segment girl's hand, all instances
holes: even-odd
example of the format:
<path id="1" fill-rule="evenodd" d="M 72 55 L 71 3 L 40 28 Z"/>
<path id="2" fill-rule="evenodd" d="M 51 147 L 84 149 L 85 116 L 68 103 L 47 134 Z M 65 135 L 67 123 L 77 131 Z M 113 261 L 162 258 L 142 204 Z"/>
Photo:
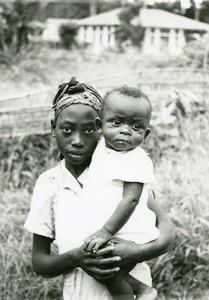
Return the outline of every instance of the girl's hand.
<path id="1" fill-rule="evenodd" d="M 118 266 L 118 262 L 122 259 L 117 255 L 113 255 L 114 247 L 113 245 L 108 245 L 103 248 L 99 250 L 94 254 L 89 254 L 84 251 L 85 245 L 83 245 L 78 249 L 77 260 L 77 266 L 81 268 L 88 274 L 98 281 L 102 282 L 103 281 L 107 280 L 114 276 L 120 269 Z"/>
<path id="2" fill-rule="evenodd" d="M 112 253 L 112 255 L 119 256 L 121 259 L 119 263 L 118 262 L 118 266 L 122 268 L 125 267 L 125 268 L 131 266 L 129 265 L 134 265 L 143 261 L 144 261 L 143 256 L 140 260 L 140 246 L 144 247 L 142 246 L 144 245 L 138 245 L 134 243 L 133 242 L 118 238 L 114 238 L 110 241 L 114 243 L 114 250 Z M 141 255 L 143 252 L 144 251 L 141 251 Z"/>

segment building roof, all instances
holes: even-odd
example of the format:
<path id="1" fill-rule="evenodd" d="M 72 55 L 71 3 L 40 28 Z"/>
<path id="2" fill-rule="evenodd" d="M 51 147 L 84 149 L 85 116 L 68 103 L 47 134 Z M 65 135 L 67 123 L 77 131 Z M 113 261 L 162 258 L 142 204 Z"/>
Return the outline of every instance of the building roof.
<path id="1" fill-rule="evenodd" d="M 113 10 L 99 14 L 89 17 L 77 20 L 76 24 L 77 23 L 79 25 L 120 25 L 120 21 L 118 17 L 118 15 L 121 11 L 121 8 L 118 8 Z"/>
<path id="2" fill-rule="evenodd" d="M 169 28 L 169 29 L 173 28 L 177 29 L 194 30 L 198 30 L 209 31 L 209 24 L 205 23 L 195 20 L 179 15 L 159 9 L 141 9 L 140 13 L 140 17 L 139 19 L 141 26 L 145 27 L 160 28 Z"/>
<path id="3" fill-rule="evenodd" d="M 179 15 L 159 9 L 152 9 L 142 8 L 140 11 L 139 23 L 140 23 L 142 27 L 156 28 L 181 29 L 192 30 L 205 31 L 209 31 L 209 24 L 205 23 L 195 20 Z M 79 25 L 87 25 L 85 26 L 92 25 L 97 26 L 106 25 L 113 26 L 120 25 L 120 21 L 118 15 L 122 9 L 118 8 L 113 10 L 82 19 L 75 21 Z M 136 23 L 136 18 L 133 22 Z"/>

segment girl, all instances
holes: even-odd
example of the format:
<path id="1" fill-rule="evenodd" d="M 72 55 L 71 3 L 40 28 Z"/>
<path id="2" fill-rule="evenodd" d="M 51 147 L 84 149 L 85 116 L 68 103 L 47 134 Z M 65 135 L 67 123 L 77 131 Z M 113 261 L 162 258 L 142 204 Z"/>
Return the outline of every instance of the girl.
<path id="1" fill-rule="evenodd" d="M 25 224 L 26 228 L 33 233 L 33 248 L 32 259 L 33 267 L 36 273 L 43 276 L 52 277 L 64 274 L 63 296 L 65 300 L 87 300 L 100 299 L 107 300 L 111 299 L 110 293 L 102 283 L 111 278 L 122 268 L 135 264 L 151 259 L 166 252 L 172 244 L 175 235 L 171 221 L 150 196 L 149 206 L 156 214 L 160 237 L 151 243 L 140 245 L 120 239 L 114 239 L 114 245 L 105 245 L 92 256 L 85 252 L 83 241 L 86 237 L 86 226 L 80 218 L 82 214 L 82 204 L 80 200 L 82 188 L 91 158 L 100 136 L 96 128 L 95 121 L 99 114 L 99 108 L 101 104 L 101 98 L 95 90 L 87 85 L 78 83 L 73 77 L 70 82 L 61 86 L 54 100 L 54 119 L 52 123 L 52 133 L 55 138 L 62 159 L 57 166 L 41 174 L 36 183 L 31 204 L 31 209 Z M 147 283 L 151 282 L 150 272 L 147 265 L 143 265 L 143 272 Z M 54 241 L 58 246 L 59 254 L 51 254 L 51 245 Z M 142 271 L 140 266 L 140 275 Z"/>

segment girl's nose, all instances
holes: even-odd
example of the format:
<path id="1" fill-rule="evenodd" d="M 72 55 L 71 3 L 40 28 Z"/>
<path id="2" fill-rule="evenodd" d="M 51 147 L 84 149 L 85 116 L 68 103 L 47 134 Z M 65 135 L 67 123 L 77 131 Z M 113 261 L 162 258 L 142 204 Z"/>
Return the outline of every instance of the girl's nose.
<path id="1" fill-rule="evenodd" d="M 84 144 L 84 142 L 80 133 L 78 131 L 77 133 L 75 132 L 71 138 L 72 138 L 71 143 L 73 146 L 77 146 L 77 147 L 79 146 L 83 146 Z"/>

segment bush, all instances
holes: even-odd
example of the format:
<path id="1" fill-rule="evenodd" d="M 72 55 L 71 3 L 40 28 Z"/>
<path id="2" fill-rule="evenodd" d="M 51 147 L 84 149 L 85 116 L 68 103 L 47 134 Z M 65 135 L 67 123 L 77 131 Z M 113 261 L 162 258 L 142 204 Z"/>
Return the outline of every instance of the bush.
<path id="1" fill-rule="evenodd" d="M 198 36 L 189 42 L 188 42 L 184 48 L 183 54 L 179 57 L 179 59 L 177 63 L 179 66 L 187 67 L 188 66 L 195 68 L 208 68 L 209 64 L 209 50 L 208 48 L 209 36 L 208 34 L 203 36 Z"/>
<path id="2" fill-rule="evenodd" d="M 0 9 L 1 28 L 0 29 L 0 50 L 7 53 L 7 52 L 12 50 L 14 54 L 15 53 L 19 51 L 21 47 L 27 44 L 28 44 L 28 40 L 29 28 L 25 13 L 26 9 L 26 4 L 25 4 L 21 1 L 15 1 L 13 5 L 7 5 L 1 4 Z"/>
<path id="3" fill-rule="evenodd" d="M 19 137 L 4 139 L 0 139 L 0 146 L 1 150 L 0 159 L 0 167 L 1 171 L 0 178 L 0 184 L 1 190 L 26 188 L 27 190 L 31 190 L 34 183 L 40 172 L 46 169 L 51 167 L 56 160 L 58 152 L 53 143 L 54 141 L 51 136 L 51 134 L 46 134 L 44 135 L 35 135 L 27 136 L 23 138 L 17 138 Z"/>
<path id="4" fill-rule="evenodd" d="M 157 258 L 152 268 L 152 272 L 154 276 L 154 281 L 157 289 L 166 297 L 162 299 L 209 299 L 204 294 L 208 289 L 209 280 L 207 275 L 209 270 L 208 260 L 209 234 L 209 208 L 207 199 L 208 191 L 207 176 L 209 164 L 207 159 L 209 147 L 208 140 L 209 136 L 208 131 L 208 111 L 204 114 L 189 115 L 179 118 L 179 124 L 175 124 L 180 126 L 180 134 L 178 138 L 178 148 L 168 149 L 164 152 L 157 164 L 156 171 L 159 176 L 159 185 L 157 189 L 157 198 L 168 212 L 175 224 L 177 229 L 177 238 L 175 248 L 164 256 Z"/>
<path id="5" fill-rule="evenodd" d="M 131 5 L 127 7 L 122 8 L 124 9 L 119 13 L 119 18 L 121 22 L 121 23 L 116 30 L 115 35 L 116 35 L 116 39 L 118 43 L 120 49 L 123 50 L 123 44 L 129 42 L 134 46 L 140 46 L 144 36 L 144 28 L 143 28 L 139 25 L 134 25 L 132 24 L 132 20 L 137 16 L 138 16 L 141 6 L 142 5 Z"/>
<path id="6" fill-rule="evenodd" d="M 61 45 L 66 49 L 71 49 L 75 44 L 76 46 L 76 37 L 78 30 L 78 26 L 76 24 L 70 23 L 66 23 L 68 24 L 62 24 L 59 29 L 59 34 L 61 42 Z"/>

